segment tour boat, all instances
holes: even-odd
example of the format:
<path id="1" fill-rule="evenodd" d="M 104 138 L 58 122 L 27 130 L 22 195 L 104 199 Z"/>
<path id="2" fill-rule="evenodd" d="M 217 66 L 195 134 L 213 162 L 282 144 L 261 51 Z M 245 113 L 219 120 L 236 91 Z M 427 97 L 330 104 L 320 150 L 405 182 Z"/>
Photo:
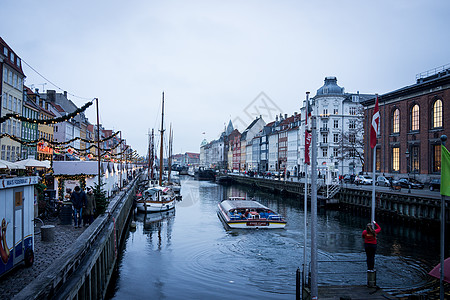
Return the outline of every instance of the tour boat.
<path id="1" fill-rule="evenodd" d="M 136 206 L 139 212 L 157 212 L 166 211 L 175 208 L 175 202 L 176 198 L 173 192 L 169 187 L 153 186 L 143 192 L 141 197 L 136 201 Z"/>
<path id="2" fill-rule="evenodd" d="M 256 201 L 252 200 L 247 200 L 241 197 L 232 197 L 227 200 L 224 200 L 218 204 L 219 211 L 218 212 L 219 217 L 226 226 L 232 229 L 246 229 L 244 228 L 253 229 L 260 228 L 277 229 L 284 228 L 287 222 L 278 214 L 272 210 Z"/>

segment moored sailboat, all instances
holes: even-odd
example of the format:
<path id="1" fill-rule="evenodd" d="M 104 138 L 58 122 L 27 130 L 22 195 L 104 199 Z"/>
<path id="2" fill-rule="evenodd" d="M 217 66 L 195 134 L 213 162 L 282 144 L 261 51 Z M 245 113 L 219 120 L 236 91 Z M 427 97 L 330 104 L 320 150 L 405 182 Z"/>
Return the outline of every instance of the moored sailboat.
<path id="1" fill-rule="evenodd" d="M 163 148 L 164 126 L 164 91 L 162 97 L 162 111 L 161 128 L 160 155 L 159 176 L 159 180 L 158 185 L 154 184 L 153 178 L 149 178 L 149 187 L 142 192 L 142 197 L 138 198 L 136 202 L 136 206 L 139 212 L 157 212 L 169 210 L 175 208 L 175 202 L 176 198 L 174 193 L 172 189 L 167 186 L 163 186 L 162 179 L 164 167 L 163 166 Z M 151 175 L 153 172 L 152 168 Z"/>

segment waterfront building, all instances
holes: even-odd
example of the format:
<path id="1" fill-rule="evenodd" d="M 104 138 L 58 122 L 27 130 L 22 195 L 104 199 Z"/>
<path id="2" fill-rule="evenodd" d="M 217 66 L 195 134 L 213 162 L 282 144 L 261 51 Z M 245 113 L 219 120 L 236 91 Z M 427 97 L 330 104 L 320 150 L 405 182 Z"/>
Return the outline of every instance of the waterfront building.
<path id="1" fill-rule="evenodd" d="M 80 124 L 73 119 L 71 119 L 66 121 L 55 124 L 54 129 L 54 141 L 60 143 L 64 143 L 77 137 L 80 137 Z M 65 116 L 68 113 L 58 104 L 54 103 L 50 103 L 50 106 L 48 106 L 55 115 L 57 117 Z M 77 158 L 73 155 L 75 154 L 65 153 L 60 153 L 53 158 L 56 160 L 73 160 Z M 69 145 L 75 150 L 80 149 L 80 140 L 76 140 L 68 144 L 64 144 L 65 147 Z"/>
<path id="2" fill-rule="evenodd" d="M 63 93 L 58 93 L 54 90 L 47 90 L 46 93 L 41 93 L 40 96 L 44 99 L 52 104 L 56 104 L 60 106 L 65 113 L 69 114 L 73 112 L 78 109 L 77 105 L 73 103 L 73 101 L 69 99 L 67 91 L 63 91 Z M 91 140 L 93 138 L 89 134 L 87 128 L 90 123 L 86 117 L 84 112 L 82 112 L 73 118 L 73 122 L 75 131 L 79 131 L 79 134 L 76 133 L 75 136 L 78 136 L 83 139 L 87 139 Z M 87 149 L 90 145 L 90 143 L 87 143 L 83 140 L 79 140 L 73 145 L 78 149 L 82 150 Z"/>
<path id="3" fill-rule="evenodd" d="M 404 177 L 414 177 L 425 183 L 432 178 L 440 178 L 441 157 L 440 138 L 443 134 L 450 136 L 450 111 L 450 64 L 442 66 L 416 75 L 416 83 L 378 96 L 380 119 L 376 151 L 376 171 L 395 178 Z M 375 96 L 361 103 L 365 106 L 364 116 L 365 120 L 364 127 L 364 145 L 365 171 L 373 173 L 373 151 L 370 147 L 369 139 L 371 122 L 375 103 Z"/>
<path id="4" fill-rule="evenodd" d="M 262 135 L 261 137 L 262 129 L 252 140 L 251 144 L 252 158 L 252 167 L 251 171 L 258 172 L 260 172 L 261 156 L 261 145 L 260 147 Z"/>
<path id="5" fill-rule="evenodd" d="M 346 174 L 357 174 L 363 171 L 364 162 L 363 133 L 363 108 L 360 102 L 374 97 L 375 95 L 355 93 L 345 93 L 344 88 L 337 85 L 337 77 L 326 77 L 324 81 L 324 85 L 318 89 L 316 95 L 310 100 L 313 110 L 312 114 L 316 116 L 317 147 L 317 157 L 319 174 L 331 171 L 335 177 Z M 305 131 L 305 118 L 303 118 L 301 127 L 299 132 L 300 140 L 300 150 L 299 163 L 301 167 L 301 172 L 305 171 L 304 159 Z M 304 101 L 301 110 L 301 115 L 306 116 L 306 101 Z"/>
<path id="6" fill-rule="evenodd" d="M 200 147 L 200 153 L 203 154 L 203 159 L 202 166 L 204 167 L 218 169 L 222 170 L 227 169 L 228 161 L 228 137 L 233 130 L 233 126 L 231 120 L 230 120 L 228 125 L 221 134 L 219 138 L 208 143 L 202 143 Z"/>
<path id="7" fill-rule="evenodd" d="M 252 140 L 248 141 L 246 145 L 246 165 L 245 170 L 248 171 L 254 171 L 253 156 L 253 137 Z"/>
<path id="8" fill-rule="evenodd" d="M 54 124 L 37 124 L 38 135 L 38 139 L 42 139 L 37 145 L 37 160 L 52 160 L 53 150 L 47 142 L 54 142 Z M 39 109 L 38 119 L 52 119 L 56 117 L 53 106 L 43 99 L 40 98 L 38 89 L 35 89 L 35 93 L 28 93 L 27 98 L 35 104 Z"/>
<path id="9" fill-rule="evenodd" d="M 228 170 L 240 172 L 240 163 L 241 141 L 240 143 L 241 137 L 241 133 L 236 129 L 234 129 L 230 135 L 228 137 L 228 145 L 229 143 L 228 150 Z"/>
<path id="10" fill-rule="evenodd" d="M 199 165 L 202 167 L 206 167 L 206 160 L 205 147 L 208 143 L 206 139 L 202 139 L 204 140 L 201 142 L 200 148 Z M 184 160 L 183 158 L 183 162 L 184 164 Z"/>
<path id="11" fill-rule="evenodd" d="M 278 147 L 278 134 L 275 130 L 275 132 L 269 133 L 268 136 L 268 171 L 272 172 L 279 171 L 278 166 L 278 152 L 279 154 Z"/>
<path id="12" fill-rule="evenodd" d="M 0 116 L 4 116 L 10 113 L 22 115 L 23 99 L 23 84 L 25 75 L 22 69 L 21 59 L 16 54 L 0 36 L 0 60 L 1 72 L 0 93 L 1 97 Z M 5 137 L 0 139 L 0 159 L 10 161 L 20 160 L 21 156 L 21 144 L 7 137 Z M 1 124 L 1 133 L 6 133 L 21 139 L 22 126 L 21 121 L 11 118 Z"/>
<path id="13" fill-rule="evenodd" d="M 292 176 L 298 176 L 299 165 L 298 164 L 299 156 L 298 145 L 299 137 L 299 133 L 300 115 L 295 112 L 294 111 L 294 115 L 286 119 L 285 122 L 287 127 L 285 129 L 287 132 L 287 152 L 286 169 L 290 174 Z"/>
<path id="14" fill-rule="evenodd" d="M 24 85 L 24 96 L 23 101 L 22 116 L 32 119 L 38 119 L 40 109 L 32 99 L 34 98 L 34 94 L 32 90 Z M 38 124 L 32 122 L 28 122 L 24 121 L 22 124 L 22 130 L 21 137 L 22 141 L 29 142 L 38 139 L 39 134 L 38 129 Z M 37 159 L 37 147 L 35 144 L 34 146 L 22 145 L 21 155 L 21 159 L 25 159 L 32 158 Z"/>
<path id="15" fill-rule="evenodd" d="M 261 131 L 265 124 L 265 121 L 261 118 L 263 117 L 259 116 L 249 124 L 247 128 L 242 132 L 241 137 L 241 143 L 240 147 L 241 151 L 240 156 L 240 171 L 246 171 L 250 169 L 248 169 L 247 154 L 247 145 L 253 138 L 257 133 Z M 250 166 L 251 164 L 251 157 L 249 157 Z"/>

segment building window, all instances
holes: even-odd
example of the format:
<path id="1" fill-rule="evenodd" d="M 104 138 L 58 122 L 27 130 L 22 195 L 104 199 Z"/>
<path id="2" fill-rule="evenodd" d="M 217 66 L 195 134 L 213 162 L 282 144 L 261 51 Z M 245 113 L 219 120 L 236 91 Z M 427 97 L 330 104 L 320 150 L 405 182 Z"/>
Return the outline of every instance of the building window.
<path id="1" fill-rule="evenodd" d="M 349 129 L 355 129 L 356 128 L 356 124 L 355 120 L 349 120 Z"/>
<path id="2" fill-rule="evenodd" d="M 436 173 L 441 171 L 441 145 L 439 144 L 437 145 L 432 145 L 432 156 L 433 154 L 432 161 L 432 172 L 434 172 Z"/>
<path id="3" fill-rule="evenodd" d="M 432 128 L 442 127 L 442 101 L 439 99 L 434 102 L 432 109 L 433 116 L 432 121 Z"/>
<path id="4" fill-rule="evenodd" d="M 418 131 L 419 129 L 419 107 L 416 103 L 412 108 L 411 111 L 411 130 L 414 131 Z"/>
<path id="5" fill-rule="evenodd" d="M 323 143 L 328 143 L 328 134 L 325 134 L 321 137 L 323 137 L 323 141 L 322 139 Z"/>
<path id="6" fill-rule="evenodd" d="M 6 152 L 6 160 L 9 161 L 10 161 L 10 153 L 11 155 L 10 151 L 10 147 L 8 144 Z"/>
<path id="7" fill-rule="evenodd" d="M 399 109 L 395 109 L 393 113 L 392 124 L 393 124 L 392 131 L 394 133 L 399 133 L 399 124 L 400 122 L 399 117 L 400 119 Z"/>
<path id="8" fill-rule="evenodd" d="M 396 147 L 392 148 L 392 171 L 398 172 L 399 170 L 399 147 Z"/>
<path id="9" fill-rule="evenodd" d="M 3 145 L 1 147 L 1 159 L 4 160 L 6 159 L 6 147 L 7 146 Z"/>
<path id="10" fill-rule="evenodd" d="M 411 172 L 415 174 L 418 173 L 419 173 L 419 148 L 418 146 L 415 146 L 411 147 Z"/>
<path id="11" fill-rule="evenodd" d="M 350 107 L 349 110 L 349 114 L 352 115 L 356 115 L 357 111 L 357 108 L 355 107 Z"/>
<path id="12" fill-rule="evenodd" d="M 338 113 L 338 108 L 334 108 L 334 114 L 337 115 Z"/>
<path id="13" fill-rule="evenodd" d="M 325 108 L 323 110 L 323 115 L 326 115 L 324 116 L 328 115 L 328 110 L 329 109 Z"/>
<path id="14" fill-rule="evenodd" d="M 5 108 L 7 108 L 8 96 L 6 93 L 3 93 L 2 101 L 4 109 Z"/>
<path id="15" fill-rule="evenodd" d="M 381 172 L 381 148 L 376 148 L 376 171 Z"/>
<path id="16" fill-rule="evenodd" d="M 339 134 L 335 133 L 334 135 L 333 133 L 333 141 L 334 143 L 338 143 L 339 141 Z"/>
<path id="17" fill-rule="evenodd" d="M 349 136 L 349 141 L 352 145 L 353 144 L 356 142 L 356 135 L 354 133 L 350 133 Z"/>
<path id="18" fill-rule="evenodd" d="M 327 157 L 327 148 L 324 148 L 323 147 L 322 152 L 323 157 Z"/>
<path id="19" fill-rule="evenodd" d="M 3 52 L 5 56 L 8 56 L 8 49 L 5 47 L 4 46 Z"/>
<path id="20" fill-rule="evenodd" d="M 333 127 L 336 128 L 340 127 L 339 126 L 339 121 L 337 120 L 332 121 L 334 122 L 334 123 Z"/>
<path id="21" fill-rule="evenodd" d="M 12 110 L 12 105 L 13 99 L 12 95 L 9 95 L 9 102 L 8 109 L 11 110 Z"/>

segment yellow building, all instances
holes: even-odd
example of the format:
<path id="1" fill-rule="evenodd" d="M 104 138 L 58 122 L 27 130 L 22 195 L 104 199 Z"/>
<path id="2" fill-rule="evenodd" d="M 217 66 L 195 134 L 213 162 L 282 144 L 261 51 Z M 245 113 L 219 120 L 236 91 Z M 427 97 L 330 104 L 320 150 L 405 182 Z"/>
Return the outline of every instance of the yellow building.
<path id="1" fill-rule="evenodd" d="M 1 96 L 0 115 L 3 116 L 10 113 L 22 115 L 23 97 L 23 83 L 25 76 L 22 69 L 21 60 L 2 38 L 0 38 L 0 44 L 1 90 Z M 0 140 L 0 159 L 10 161 L 20 160 L 21 148 L 21 144 L 6 137 L 1 139 Z M 22 127 L 21 121 L 11 118 L 1 124 L 1 133 L 5 133 L 20 138 Z"/>

